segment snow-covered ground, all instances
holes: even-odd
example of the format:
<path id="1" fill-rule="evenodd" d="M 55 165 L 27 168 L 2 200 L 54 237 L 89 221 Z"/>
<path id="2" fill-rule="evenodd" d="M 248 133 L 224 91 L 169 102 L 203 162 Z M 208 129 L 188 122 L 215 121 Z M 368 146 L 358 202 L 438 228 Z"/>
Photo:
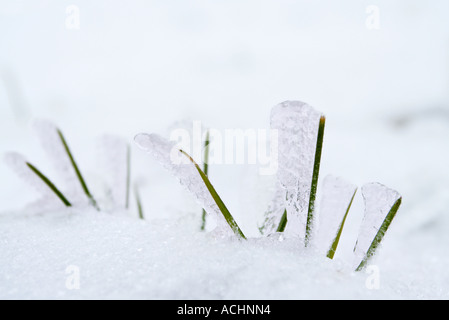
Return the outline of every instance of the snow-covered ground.
<path id="1" fill-rule="evenodd" d="M 72 298 L 291 299 L 304 298 L 449 299 L 448 255 L 449 161 L 449 26 L 447 1 L 403 1 L 364 2 L 256 1 L 228 1 L 221 3 L 210 1 L 145 2 L 73 1 L 79 10 L 79 29 L 66 28 L 66 4 L 59 1 L 22 1 L 0 2 L 0 106 L 0 152 L 19 151 L 57 180 L 57 176 L 28 124 L 33 117 L 53 119 L 62 129 L 94 194 L 101 190 L 103 175 L 96 138 L 103 133 L 119 134 L 132 144 L 133 178 L 139 184 L 146 220 L 139 221 L 134 203 L 129 211 L 100 212 L 84 208 L 63 209 L 35 202 L 39 195 L 15 176 L 8 167 L 0 164 L 0 298 Z M 259 238 L 257 229 L 270 198 L 271 177 L 260 176 L 255 165 L 211 165 L 209 177 L 249 240 L 241 241 L 199 232 L 201 209 L 167 172 L 132 143 L 135 134 L 156 132 L 166 136 L 180 124 L 199 119 L 204 126 L 220 129 L 234 128 L 268 129 L 270 110 L 277 103 L 290 99 L 306 101 L 327 116 L 321 172 L 323 177 L 328 173 L 340 176 L 359 186 L 375 180 L 401 192 L 404 201 L 369 272 L 352 273 L 353 249 L 364 208 L 360 194 L 355 198 L 335 259 L 331 261 L 293 239 Z M 368 5 L 378 6 L 381 29 L 371 31 L 366 24 Z M 372 286 L 372 276 L 377 274 L 379 287 Z M 79 289 L 71 281 L 79 274 Z"/>

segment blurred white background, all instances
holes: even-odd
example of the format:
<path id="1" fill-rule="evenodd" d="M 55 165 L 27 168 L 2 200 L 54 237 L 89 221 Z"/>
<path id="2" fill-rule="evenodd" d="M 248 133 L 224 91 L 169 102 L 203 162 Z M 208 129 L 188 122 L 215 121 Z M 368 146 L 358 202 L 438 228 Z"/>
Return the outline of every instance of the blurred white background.
<path id="1" fill-rule="evenodd" d="M 413 228 L 444 220 L 449 206 L 448 171 L 449 105 L 449 1 L 408 0 L 396 1 L 284 1 L 88 1 L 0 0 L 0 108 L 1 152 L 16 150 L 39 162 L 42 153 L 28 128 L 28 122 L 34 117 L 53 119 L 64 131 L 84 168 L 92 161 L 93 137 L 106 132 L 121 134 L 131 140 L 137 132 L 163 132 L 178 119 L 201 120 L 205 125 L 217 128 L 268 128 L 270 107 L 285 100 L 303 100 L 327 115 L 327 123 L 322 172 L 340 175 L 359 185 L 369 181 L 379 181 L 400 191 L 404 197 L 402 212 L 404 224 Z M 234 168 L 211 171 L 214 183 L 231 208 L 241 207 L 238 198 L 246 191 L 239 181 L 243 174 Z M 2 165 L 0 170 L 2 178 L 1 210 L 17 209 L 33 198 L 17 178 Z M 147 202 L 153 213 L 164 206 L 155 194 L 170 191 L 158 189 L 160 182 L 151 176 L 154 183 Z M 251 192 L 258 193 L 256 183 Z M 251 208 L 251 204 L 244 204 L 242 208 Z"/>

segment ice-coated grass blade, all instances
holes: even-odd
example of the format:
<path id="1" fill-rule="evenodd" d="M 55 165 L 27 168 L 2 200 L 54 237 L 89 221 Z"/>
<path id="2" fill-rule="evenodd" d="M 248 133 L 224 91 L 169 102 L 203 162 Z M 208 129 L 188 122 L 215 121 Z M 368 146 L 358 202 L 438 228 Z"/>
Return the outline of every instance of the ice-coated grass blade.
<path id="1" fill-rule="evenodd" d="M 287 224 L 287 210 L 285 210 L 282 216 L 277 229 L 276 231 L 279 232 L 284 232 L 285 228 Z"/>
<path id="2" fill-rule="evenodd" d="M 208 176 L 208 170 L 209 152 L 209 148 L 210 138 L 209 131 L 207 131 L 204 146 L 204 154 L 203 171 L 206 176 Z M 205 230 L 206 220 L 206 211 L 203 207 L 202 212 L 202 219 L 201 230 Z"/>
<path id="3" fill-rule="evenodd" d="M 127 159 L 126 164 L 127 168 L 126 177 L 126 191 L 125 198 L 126 196 L 125 203 L 125 208 L 128 209 L 129 207 L 129 198 L 130 190 L 131 170 L 131 150 L 129 144 L 127 144 Z"/>
<path id="4" fill-rule="evenodd" d="M 212 185 L 208 178 L 198 165 L 189 154 L 182 150 L 178 150 L 183 154 L 193 163 L 201 177 L 208 190 L 224 217 L 227 222 L 237 237 L 240 238 L 247 239 L 243 233 L 227 208 Z"/>
<path id="5" fill-rule="evenodd" d="M 38 170 L 35 166 L 28 162 L 26 162 L 26 165 L 44 182 L 52 191 L 64 204 L 65 206 L 69 207 L 73 206 L 71 204 L 63 194 L 40 170 Z"/>
<path id="6" fill-rule="evenodd" d="M 337 249 L 338 245 L 346 219 L 354 199 L 357 190 L 356 188 L 347 208 L 343 219 L 340 225 L 336 236 L 327 254 L 327 257 L 331 259 L 333 259 L 334 256 Z"/>
<path id="7" fill-rule="evenodd" d="M 84 192 L 90 201 L 93 206 L 98 210 L 99 210 L 99 208 L 94 198 L 90 192 L 84 179 L 77 165 L 73 156 L 63 135 L 61 131 L 62 130 L 57 129 L 57 132 L 63 146 L 69 158 L 73 168 L 74 169 L 78 179 L 84 191 Z"/>
<path id="8" fill-rule="evenodd" d="M 320 166 L 322 150 L 323 141 L 325 124 L 325 116 L 320 116 L 319 124 L 316 147 L 312 179 L 308 209 L 306 229 L 305 238 L 305 245 L 307 246 L 310 240 L 311 234 L 312 234 L 313 214 L 314 213 L 316 196 Z"/>
<path id="9" fill-rule="evenodd" d="M 364 269 L 369 260 L 375 253 L 384 236 L 396 214 L 400 206 L 402 201 L 402 197 L 399 198 L 393 205 L 390 210 L 383 222 L 375 237 L 370 246 L 364 257 L 359 265 L 356 269 L 356 271 L 360 271 Z"/>
<path id="10" fill-rule="evenodd" d="M 272 200 L 264 214 L 264 220 L 261 227 L 258 228 L 260 233 L 263 235 L 267 235 L 276 232 L 283 232 L 285 228 L 287 220 L 286 205 L 282 198 L 285 197 L 285 190 L 282 189 L 282 187 L 277 186 Z"/>
<path id="11" fill-rule="evenodd" d="M 277 214 L 275 223 L 278 223 L 285 209 L 287 210 L 288 223 L 285 230 L 288 234 L 298 237 L 305 241 L 306 235 L 308 212 L 308 207 L 310 200 L 310 190 L 312 185 L 312 181 L 319 125 L 322 114 L 306 103 L 299 101 L 284 101 L 271 109 L 270 124 L 271 129 L 276 130 L 278 138 L 277 155 L 278 170 L 277 171 L 277 188 L 283 189 L 285 199 L 280 199 L 284 203 L 275 206 L 273 213 Z"/>
<path id="12" fill-rule="evenodd" d="M 137 185 L 136 187 L 135 185 L 134 190 L 135 196 L 138 213 L 140 219 L 143 220 L 144 220 L 143 206 L 142 205 Z"/>

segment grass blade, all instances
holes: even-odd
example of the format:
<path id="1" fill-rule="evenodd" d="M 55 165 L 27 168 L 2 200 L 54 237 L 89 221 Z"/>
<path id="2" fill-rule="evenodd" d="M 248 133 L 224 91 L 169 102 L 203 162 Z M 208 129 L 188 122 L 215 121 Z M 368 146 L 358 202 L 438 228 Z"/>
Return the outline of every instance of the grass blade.
<path id="1" fill-rule="evenodd" d="M 73 206 L 71 204 L 58 188 L 40 171 L 35 166 L 28 162 L 26 162 L 26 165 L 44 182 L 53 192 L 64 204 L 65 206 L 69 207 Z"/>
<path id="2" fill-rule="evenodd" d="M 383 222 L 375 237 L 370 246 L 365 256 L 359 265 L 356 269 L 356 271 L 360 271 L 364 269 L 369 260 L 375 253 L 375 252 L 383 238 L 390 225 L 396 214 L 400 206 L 402 201 L 402 197 L 400 197 L 393 205 L 390 210 Z"/>
<path id="3" fill-rule="evenodd" d="M 134 189 L 135 193 L 136 203 L 138 211 L 139 218 L 142 220 L 144 220 L 144 216 L 143 209 L 140 197 L 137 186 L 136 185 Z"/>
<path id="4" fill-rule="evenodd" d="M 246 238 L 229 211 L 219 196 L 215 189 L 212 185 L 208 178 L 198 165 L 193 159 L 193 158 L 184 151 L 182 150 L 178 150 L 183 154 L 194 164 L 201 177 L 212 197 L 215 202 L 229 225 L 238 238 L 246 239 Z"/>
<path id="5" fill-rule="evenodd" d="M 357 189 L 356 189 L 353 194 L 346 211 L 343 219 L 340 225 L 336 236 L 327 254 L 327 257 L 331 259 L 333 259 L 334 256 L 337 249 L 338 245 L 342 232 L 346 219 L 354 199 Z"/>
<path id="6" fill-rule="evenodd" d="M 57 132 L 66 152 L 74 169 L 78 179 L 84 191 L 84 192 L 90 201 L 93 206 L 98 210 L 99 210 L 99 208 L 94 198 L 90 192 L 84 179 L 78 167 L 72 154 L 64 137 L 62 133 L 58 128 Z"/>
<path id="7" fill-rule="evenodd" d="M 310 194 L 308 210 L 307 219 L 305 239 L 305 245 L 307 246 L 310 240 L 311 234 L 312 233 L 313 215 L 315 207 L 316 194 L 318 182 L 319 173 L 321 158 L 323 141 L 325 124 L 325 117 L 321 116 L 320 118 L 317 139 L 314 164 Z"/>
<path id="8" fill-rule="evenodd" d="M 207 131 L 204 146 L 204 154 L 203 171 L 206 176 L 208 176 L 208 171 L 209 151 L 209 146 L 210 140 L 209 131 Z M 207 214 L 205 209 L 202 209 L 202 219 L 201 230 L 205 230 L 206 220 L 206 214 Z"/>
<path id="9" fill-rule="evenodd" d="M 258 228 L 260 233 L 263 235 L 268 235 L 277 232 L 283 232 L 285 228 L 285 224 L 287 223 L 286 204 L 282 199 L 286 197 L 286 193 L 282 186 L 278 185 L 275 187 L 275 191 L 269 204 L 264 214 L 264 219 L 262 225 Z"/>
<path id="10" fill-rule="evenodd" d="M 277 232 L 284 232 L 285 228 L 287 224 L 287 211 L 286 208 L 282 216 L 279 224 L 277 230 Z"/>
<path id="11" fill-rule="evenodd" d="M 285 209 L 287 209 L 288 224 L 285 230 L 292 235 L 301 238 L 304 242 L 306 237 L 308 210 L 308 205 L 310 201 L 310 190 L 312 185 L 312 181 L 319 125 L 322 114 L 311 106 L 301 101 L 285 101 L 272 107 L 270 118 L 270 128 L 277 131 L 277 179 L 278 187 L 282 187 L 285 199 L 283 205 L 277 207 L 275 212 L 277 215 L 275 223 L 278 223 Z"/>

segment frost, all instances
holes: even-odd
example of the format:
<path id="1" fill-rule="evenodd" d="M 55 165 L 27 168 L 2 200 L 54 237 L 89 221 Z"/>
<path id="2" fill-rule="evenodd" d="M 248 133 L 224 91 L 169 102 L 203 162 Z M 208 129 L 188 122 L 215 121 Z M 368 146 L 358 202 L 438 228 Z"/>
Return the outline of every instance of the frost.
<path id="1" fill-rule="evenodd" d="M 279 139 L 278 144 L 278 180 L 284 191 L 285 205 L 287 210 L 288 222 L 285 232 L 291 234 L 304 238 L 306 231 L 308 208 L 312 178 L 319 123 L 321 114 L 305 103 L 298 101 L 286 101 L 279 104 L 272 109 L 271 116 L 271 128 L 277 130 Z"/>
<path id="2" fill-rule="evenodd" d="M 64 182 L 64 192 L 69 198 L 75 202 L 84 203 L 86 200 L 82 187 L 74 170 L 69 157 L 66 151 L 59 135 L 57 126 L 51 122 L 46 120 L 35 120 L 33 123 L 33 128 L 40 142 L 42 147 L 47 154 L 54 167 Z"/>
<path id="3" fill-rule="evenodd" d="M 195 198 L 200 205 L 205 209 L 207 213 L 213 216 L 217 222 L 217 229 L 220 233 L 233 234 L 221 212 L 204 183 L 195 166 L 188 160 L 186 156 L 180 153 L 174 142 L 167 140 L 156 134 L 139 134 L 135 137 L 135 141 L 140 148 L 148 153 L 165 168 L 178 178 L 180 182 Z"/>
<path id="4" fill-rule="evenodd" d="M 398 192 L 379 183 L 369 183 L 364 185 L 361 189 L 365 204 L 365 211 L 363 220 L 360 227 L 359 234 L 354 250 L 355 262 L 358 265 L 364 258 L 367 254 L 370 247 L 392 207 L 401 196 Z"/>
<path id="5" fill-rule="evenodd" d="M 114 205 L 118 207 L 124 208 L 128 207 L 129 195 L 129 174 L 128 170 L 129 154 L 129 146 L 127 142 L 120 137 L 112 135 L 105 135 L 99 138 L 98 147 L 100 167 L 107 185 L 108 192 Z"/>
<path id="6" fill-rule="evenodd" d="M 351 203 L 357 188 L 356 186 L 339 177 L 328 175 L 323 180 L 321 192 L 322 192 L 322 196 L 318 218 L 317 231 L 315 235 L 314 242 L 315 247 L 320 251 L 327 253 L 330 249 L 344 221 L 348 209 Z"/>

